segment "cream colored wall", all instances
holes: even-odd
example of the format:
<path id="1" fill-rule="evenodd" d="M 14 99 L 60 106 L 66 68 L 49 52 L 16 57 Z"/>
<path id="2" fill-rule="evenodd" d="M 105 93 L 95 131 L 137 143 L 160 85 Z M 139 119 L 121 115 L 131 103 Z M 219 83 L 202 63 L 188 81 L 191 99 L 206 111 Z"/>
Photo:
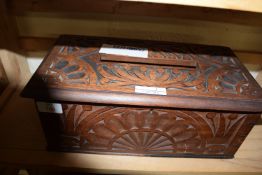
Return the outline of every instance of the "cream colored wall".
<path id="1" fill-rule="evenodd" d="M 193 0 L 120 0 L 123 1 L 139 1 L 143 2 L 164 3 L 172 4 L 187 5 L 194 6 L 209 7 L 216 8 L 229 9 L 240 10 L 256 12 L 262 12 L 262 9 L 261 0 L 254 0 L 250 1 L 242 0 L 236 0 L 232 1 L 224 0 L 211 0 L 213 1 L 207 0 L 203 0 L 199 1 Z"/>

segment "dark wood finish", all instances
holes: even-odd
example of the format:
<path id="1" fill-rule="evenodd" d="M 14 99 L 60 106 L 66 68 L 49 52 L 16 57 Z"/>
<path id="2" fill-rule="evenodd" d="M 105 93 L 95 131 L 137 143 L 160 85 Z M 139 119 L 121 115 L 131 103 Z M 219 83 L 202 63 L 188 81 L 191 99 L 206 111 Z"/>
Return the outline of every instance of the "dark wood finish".
<path id="1" fill-rule="evenodd" d="M 139 94 L 135 95 L 126 93 L 113 93 L 103 92 L 99 93 L 95 92 L 87 92 L 83 90 L 78 91 L 74 91 L 66 89 L 65 90 L 57 89 L 48 90 L 40 88 L 36 86 L 31 86 L 31 92 L 26 89 L 23 91 L 22 96 L 29 98 L 35 98 L 39 100 L 48 101 L 69 101 L 79 103 L 79 102 L 84 103 L 100 103 L 105 104 L 128 105 L 144 106 L 153 107 L 171 107 L 181 108 L 200 109 L 207 108 L 205 109 L 217 110 L 240 111 L 244 111 L 261 112 L 261 105 L 255 101 L 249 100 L 236 100 L 229 100 L 210 98 L 204 98 L 194 97 L 196 98 L 188 97 L 183 97 L 175 96 L 162 98 L 161 96 L 153 95 L 147 95 Z M 41 94 L 38 93 L 41 91 Z"/>
<path id="2" fill-rule="evenodd" d="M 96 106 L 68 104 L 63 104 L 64 111 L 64 115 L 40 113 L 41 120 L 46 134 L 49 147 L 49 150 L 54 150 L 80 152 L 112 154 L 144 155 L 149 156 L 164 156 L 203 157 L 226 158 L 232 158 L 235 153 L 253 126 L 259 118 L 261 114 L 232 113 L 224 112 L 177 110 L 149 108 L 139 108 L 115 106 Z"/>
<path id="3" fill-rule="evenodd" d="M 224 47 L 164 42 L 76 36 L 62 36 L 55 44 L 21 94 L 24 96 L 33 98 L 38 101 L 62 103 L 63 110 L 62 114 L 39 111 L 41 122 L 46 135 L 49 150 L 56 151 L 83 152 L 94 153 L 157 156 L 192 157 L 227 158 L 232 158 L 239 147 L 260 116 L 262 101 L 262 92 L 261 88 L 229 48 Z M 174 65 L 154 65 L 142 63 L 133 63 L 133 57 L 125 57 L 124 63 L 113 55 L 108 55 L 109 60 L 102 60 L 99 51 L 103 43 L 145 48 L 149 49 L 149 59 L 168 60 L 183 62 L 195 63 L 196 67 L 186 67 Z M 168 94 L 164 95 L 137 94 L 134 89 L 136 85 L 141 86 L 166 88 Z"/>
<path id="4" fill-rule="evenodd" d="M 52 38 L 48 38 L 34 37 L 19 37 L 19 40 L 18 40 L 20 47 L 23 51 L 29 52 L 42 51 L 46 51 L 50 49 L 54 44 L 56 39 Z"/>
<path id="5" fill-rule="evenodd" d="M 64 101 L 68 100 L 76 102 L 89 102 L 119 104 L 125 104 L 147 106 L 172 107 L 202 109 L 211 109 L 241 111 L 262 111 L 261 107 L 262 103 L 262 91 L 260 87 L 243 65 L 239 61 L 230 49 L 223 47 L 196 45 L 191 45 L 175 43 L 146 41 L 126 40 L 106 38 L 69 36 L 65 36 L 60 38 L 45 60 L 26 87 L 23 93 L 24 96 L 48 100 L 60 100 Z M 187 68 L 168 66 L 160 66 L 140 64 L 131 64 L 100 61 L 99 49 L 103 43 L 114 44 L 124 44 L 152 48 L 168 48 L 173 50 L 173 55 L 181 60 L 193 57 L 197 64 L 197 68 Z M 167 88 L 167 96 L 144 95 L 134 93 L 134 85 L 160 87 Z"/>
<path id="6" fill-rule="evenodd" d="M 15 17 L 11 14 L 10 13 L 9 9 L 7 8 L 7 4 L 6 0 L 0 0 L 0 40 L 0 49 L 8 49 L 16 52 L 20 50 L 19 47 L 17 39 L 17 27 L 15 21 Z"/>
<path id="7" fill-rule="evenodd" d="M 151 51 L 150 49 L 149 54 L 149 58 L 145 59 L 145 58 L 132 57 L 128 57 L 116 55 L 108 54 L 100 54 L 101 56 L 101 61 L 109 61 L 133 63 L 141 63 L 157 65 L 179 66 L 190 67 L 196 67 L 196 61 L 194 61 L 192 57 L 189 57 L 187 61 L 186 59 L 179 60 L 177 56 L 171 53 L 166 52 L 162 51 Z"/>
<path id="8" fill-rule="evenodd" d="M 220 9 L 200 7 L 187 6 L 171 4 L 159 3 L 137 2 L 126 1 L 110 0 L 100 0 L 96 1 L 90 0 L 77 0 L 75 3 L 70 0 L 58 0 L 54 1 L 38 0 L 9 0 L 9 6 L 10 10 L 16 15 L 21 15 L 27 12 L 49 12 L 72 13 L 93 13 L 99 13 L 123 15 L 133 15 L 144 16 L 161 17 L 176 18 L 189 19 L 202 20 L 222 22 L 224 23 L 226 22 L 240 24 L 255 26 L 262 26 L 262 14 L 258 13 L 225 9 Z"/>
<path id="9" fill-rule="evenodd" d="M 6 74 L 5 70 L 2 63 L 1 58 L 0 61 L 0 97 L 1 95 L 9 83 L 8 78 Z"/>

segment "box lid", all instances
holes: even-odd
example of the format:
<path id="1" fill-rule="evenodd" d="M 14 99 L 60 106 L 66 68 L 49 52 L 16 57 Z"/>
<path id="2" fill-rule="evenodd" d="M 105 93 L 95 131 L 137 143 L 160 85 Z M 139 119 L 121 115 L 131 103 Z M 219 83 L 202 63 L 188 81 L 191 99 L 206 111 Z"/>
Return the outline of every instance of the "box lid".
<path id="1" fill-rule="evenodd" d="M 22 92 L 22 96 L 43 100 L 111 104 L 184 108 L 258 112 L 262 111 L 262 91 L 260 87 L 247 70 L 229 48 L 216 46 L 210 46 L 164 42 L 120 39 L 93 37 L 72 36 L 66 35 L 60 37 Z"/>

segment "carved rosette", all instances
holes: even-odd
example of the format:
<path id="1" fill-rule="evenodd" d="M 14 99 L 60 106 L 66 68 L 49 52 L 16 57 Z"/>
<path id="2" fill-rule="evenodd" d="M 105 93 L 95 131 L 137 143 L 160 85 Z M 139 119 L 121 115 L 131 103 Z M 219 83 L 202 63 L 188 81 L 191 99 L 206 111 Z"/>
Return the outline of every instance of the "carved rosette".
<path id="1" fill-rule="evenodd" d="M 114 107 L 78 105 L 77 105 L 64 105 L 65 113 L 63 121 L 64 125 L 63 138 L 65 147 L 73 147 L 80 150 L 95 152 L 105 152 L 150 155 L 155 155 L 196 154 L 203 154 L 221 155 L 225 153 L 236 136 L 246 119 L 247 115 L 243 114 L 229 113 L 198 112 L 179 110 L 156 109 L 140 108 Z"/>

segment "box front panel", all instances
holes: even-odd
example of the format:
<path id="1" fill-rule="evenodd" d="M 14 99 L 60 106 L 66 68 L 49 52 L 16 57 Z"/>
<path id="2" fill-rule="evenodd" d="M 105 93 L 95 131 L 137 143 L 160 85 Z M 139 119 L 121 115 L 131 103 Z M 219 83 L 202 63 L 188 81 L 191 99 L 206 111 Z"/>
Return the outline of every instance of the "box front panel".
<path id="1" fill-rule="evenodd" d="M 167 109 L 151 108 L 144 108 L 88 105 L 63 104 L 63 114 L 55 113 L 39 112 L 41 121 L 46 134 L 49 150 L 62 151 L 113 154 L 143 155 L 154 156 L 203 157 L 213 157 L 228 158 L 232 157 L 258 119 L 261 114 L 228 113 L 226 112 L 198 111 Z"/>

